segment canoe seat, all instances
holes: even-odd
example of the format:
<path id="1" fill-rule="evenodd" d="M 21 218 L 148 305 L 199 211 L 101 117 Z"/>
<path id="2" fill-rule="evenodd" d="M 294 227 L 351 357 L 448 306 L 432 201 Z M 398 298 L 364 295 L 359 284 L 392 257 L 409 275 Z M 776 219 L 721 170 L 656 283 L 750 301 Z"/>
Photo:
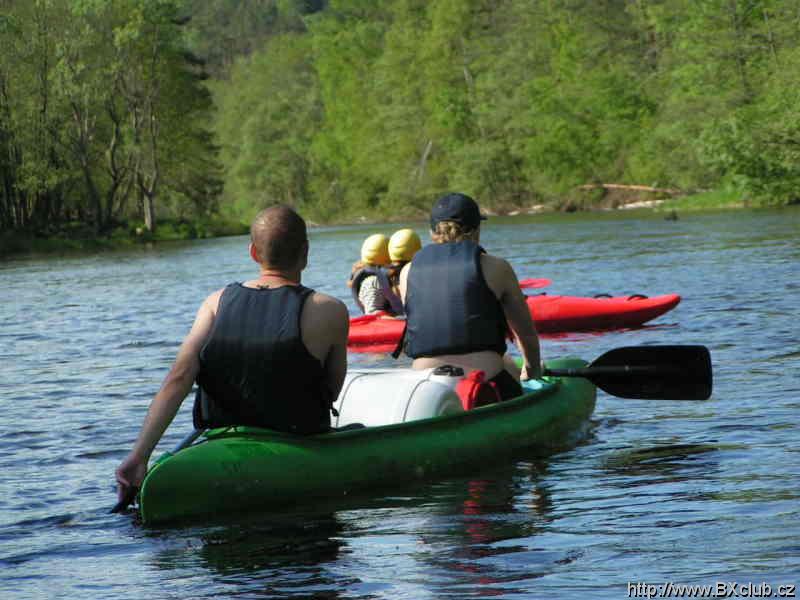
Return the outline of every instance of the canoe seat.
<path id="1" fill-rule="evenodd" d="M 454 388 L 463 376 L 463 370 L 449 370 L 439 368 L 422 370 L 404 369 L 370 370 L 358 370 L 348 372 L 341 392 L 334 406 L 339 413 L 339 417 L 333 417 L 333 427 L 338 428 L 359 422 L 367 427 L 392 424 L 462 412 L 462 404 Z"/>

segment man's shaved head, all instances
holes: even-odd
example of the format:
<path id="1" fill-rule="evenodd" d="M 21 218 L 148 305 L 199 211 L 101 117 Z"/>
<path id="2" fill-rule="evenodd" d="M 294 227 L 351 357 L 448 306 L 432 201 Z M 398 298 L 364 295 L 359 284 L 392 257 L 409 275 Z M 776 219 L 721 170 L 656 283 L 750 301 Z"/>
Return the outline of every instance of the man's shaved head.
<path id="1" fill-rule="evenodd" d="M 265 266 L 280 269 L 289 269 L 297 266 L 307 248 L 307 233 L 306 224 L 302 217 L 289 206 L 281 205 L 275 205 L 260 211 L 251 225 L 251 241 L 255 249 L 260 263 Z"/>

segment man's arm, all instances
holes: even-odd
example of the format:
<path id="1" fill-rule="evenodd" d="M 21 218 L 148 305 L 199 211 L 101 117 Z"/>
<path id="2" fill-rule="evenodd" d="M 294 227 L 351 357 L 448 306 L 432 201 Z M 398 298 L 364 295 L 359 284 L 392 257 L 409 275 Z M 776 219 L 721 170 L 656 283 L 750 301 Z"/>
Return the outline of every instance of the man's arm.
<path id="1" fill-rule="evenodd" d="M 326 385 L 332 396 L 332 401 L 337 398 L 345 378 L 347 367 L 347 339 L 349 331 L 349 316 L 346 305 L 335 298 L 319 292 L 315 293 L 307 300 L 301 316 L 301 332 L 303 341 L 310 354 L 318 359 L 324 368 Z"/>
<path id="2" fill-rule="evenodd" d="M 337 300 L 333 300 L 327 308 L 330 319 L 330 348 L 324 362 L 324 366 L 326 374 L 326 383 L 331 395 L 332 401 L 337 400 L 345 379 L 347 368 L 347 342 L 349 331 L 349 316 L 346 306 Z"/>
<path id="3" fill-rule="evenodd" d="M 153 399 L 134 447 L 116 470 L 119 499 L 123 498 L 129 487 L 139 487 L 145 476 L 150 455 L 166 429 L 173 419 L 183 401 L 191 389 L 199 370 L 199 354 L 210 332 L 221 292 L 217 292 L 208 298 L 199 309 L 192 328 L 180 347 L 175 362 L 166 377 L 159 391 Z"/>
<path id="4" fill-rule="evenodd" d="M 482 261 L 487 282 L 499 298 L 516 343 L 524 359 L 524 364 L 521 375 L 521 380 L 541 377 L 541 362 L 539 338 L 532 318 L 515 272 L 508 262 L 500 258 L 484 255 Z"/>

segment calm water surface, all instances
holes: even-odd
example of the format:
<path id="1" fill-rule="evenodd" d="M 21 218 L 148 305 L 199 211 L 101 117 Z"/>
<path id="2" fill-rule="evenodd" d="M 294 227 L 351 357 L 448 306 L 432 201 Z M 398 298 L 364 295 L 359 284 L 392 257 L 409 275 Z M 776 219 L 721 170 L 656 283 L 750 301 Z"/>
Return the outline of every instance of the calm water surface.
<path id="1" fill-rule="evenodd" d="M 205 295 L 227 283 L 252 276 L 245 238 L 211 240 L 93 256 L 15 259 L 0 266 L 0 598 L 433 598 L 503 597 L 516 598 L 627 598 L 627 582 L 666 583 L 767 582 L 773 585 L 800 583 L 800 266 L 800 210 L 685 215 L 675 223 L 645 214 L 495 219 L 488 222 L 483 241 L 489 250 L 510 260 L 521 277 L 550 277 L 550 292 L 577 295 L 679 292 L 684 298 L 679 307 L 644 329 L 543 340 L 545 356 L 572 354 L 590 359 L 616 346 L 649 343 L 703 343 L 712 349 L 716 389 L 708 402 L 620 400 L 601 393 L 589 433 L 579 445 L 547 457 L 522 456 L 515 462 L 476 469 L 470 476 L 427 482 L 341 504 L 177 529 L 142 528 L 132 517 L 106 514 L 115 501 L 113 470 L 133 443 L 146 409 Z M 363 239 L 375 226 L 316 230 L 305 283 L 350 302 L 343 284 Z M 191 405 L 187 401 L 156 452 L 170 448 L 191 428 Z M 385 357 L 350 356 L 353 366 L 396 364 Z"/>

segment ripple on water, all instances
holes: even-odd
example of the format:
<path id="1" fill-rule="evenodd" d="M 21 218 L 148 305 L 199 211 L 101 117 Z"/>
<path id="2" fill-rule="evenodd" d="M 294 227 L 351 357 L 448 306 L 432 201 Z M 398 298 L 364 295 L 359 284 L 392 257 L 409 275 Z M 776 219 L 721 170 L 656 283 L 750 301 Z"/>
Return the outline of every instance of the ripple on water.
<path id="1" fill-rule="evenodd" d="M 725 580 L 794 583 L 800 570 L 800 455 L 797 416 L 800 405 L 797 281 L 800 211 L 760 212 L 684 216 L 676 223 L 635 215 L 539 217 L 489 221 L 482 241 L 488 249 L 510 259 L 521 277 L 551 277 L 548 294 L 681 293 L 683 300 L 675 310 L 643 328 L 542 337 L 543 355 L 578 355 L 591 359 L 618 345 L 704 343 L 712 349 L 716 390 L 708 402 L 635 401 L 599 395 L 595 416 L 584 440 L 546 458 L 522 455 L 513 464 L 485 465 L 470 476 L 452 477 L 302 510 L 294 509 L 179 528 L 142 528 L 132 517 L 107 514 L 114 501 L 114 468 L 130 449 L 145 412 L 205 296 L 230 281 L 247 279 L 251 273 L 246 236 L 64 258 L 18 260 L 0 265 L 0 285 L 15 301 L 0 304 L 0 405 L 5 413 L 0 441 L 0 595 L 16 598 L 63 598 L 164 597 L 458 598 L 484 596 L 532 598 L 625 598 L 627 581 L 692 583 Z M 367 226 L 313 230 L 311 262 L 303 280 L 339 297 L 355 309 L 343 282 L 366 234 L 392 227 Z M 186 402 L 156 453 L 175 445 L 191 427 L 191 402 Z M 353 355 L 350 366 L 391 367 L 410 364 L 383 356 Z M 54 281 L 43 297 L 38 281 Z M 425 224 L 411 224 L 425 235 Z"/>

